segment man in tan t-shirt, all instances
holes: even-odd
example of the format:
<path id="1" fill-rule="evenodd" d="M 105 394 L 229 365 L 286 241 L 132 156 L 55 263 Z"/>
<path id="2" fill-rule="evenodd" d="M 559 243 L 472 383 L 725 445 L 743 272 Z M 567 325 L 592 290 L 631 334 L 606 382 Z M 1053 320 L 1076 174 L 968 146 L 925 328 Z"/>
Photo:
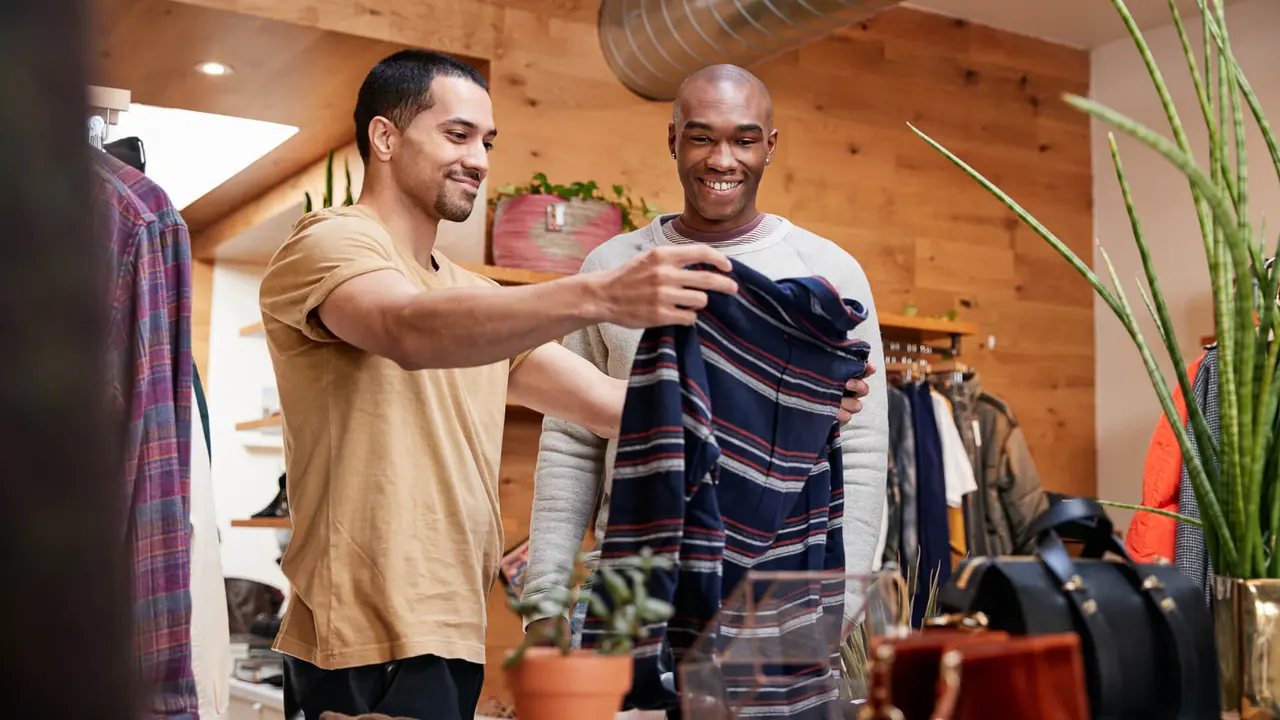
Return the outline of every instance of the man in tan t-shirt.
<path id="1" fill-rule="evenodd" d="M 356 138 L 367 172 L 357 205 L 305 215 L 269 264 L 261 286 L 260 303 L 283 412 L 292 541 L 281 565 L 291 584 L 291 600 L 274 648 L 286 654 L 286 708 L 316 720 L 327 710 L 353 715 L 370 712 L 435 720 L 472 720 L 483 678 L 486 599 L 503 553 L 497 474 L 507 398 L 609 437 L 617 433 L 626 382 L 613 379 L 553 341 L 584 326 L 606 322 L 633 328 L 692 323 L 708 292 L 736 293 L 735 283 L 720 273 L 685 269 L 699 262 L 730 270 L 726 257 L 707 246 L 677 247 L 648 252 L 615 269 L 530 286 L 503 288 L 454 264 L 433 248 L 440 220 L 463 221 L 472 212 L 496 131 L 485 81 L 470 67 L 434 52 L 402 51 L 376 65 L 360 89 L 355 115 Z"/>

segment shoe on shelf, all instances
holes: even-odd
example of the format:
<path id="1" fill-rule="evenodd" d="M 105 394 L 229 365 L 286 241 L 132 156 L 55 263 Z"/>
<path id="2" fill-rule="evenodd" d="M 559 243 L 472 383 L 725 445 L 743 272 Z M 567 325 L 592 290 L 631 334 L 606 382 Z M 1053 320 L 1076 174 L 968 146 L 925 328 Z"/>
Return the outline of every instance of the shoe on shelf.
<path id="1" fill-rule="evenodd" d="M 263 509 L 252 515 L 253 518 L 262 518 L 289 517 L 288 501 L 286 491 L 286 474 L 282 473 L 279 478 L 279 491 L 273 500 Z"/>

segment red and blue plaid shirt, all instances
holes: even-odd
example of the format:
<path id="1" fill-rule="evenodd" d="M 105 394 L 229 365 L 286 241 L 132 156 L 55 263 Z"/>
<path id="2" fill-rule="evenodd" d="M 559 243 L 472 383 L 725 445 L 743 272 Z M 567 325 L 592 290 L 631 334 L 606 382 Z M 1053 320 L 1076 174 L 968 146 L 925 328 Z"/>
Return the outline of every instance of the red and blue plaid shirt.
<path id="1" fill-rule="evenodd" d="M 190 632 L 190 447 L 192 412 L 191 300 L 192 294 L 190 243 L 186 225 L 164 191 L 141 173 L 105 153 L 95 153 L 94 216 L 106 266 L 110 316 L 107 355 L 109 395 L 116 409 L 125 416 L 126 426 L 120 513 L 127 522 L 128 536 L 120 539 L 132 555 L 135 644 L 138 652 L 141 677 L 150 699 L 146 716 L 198 720 L 198 698 L 192 667 Z"/>

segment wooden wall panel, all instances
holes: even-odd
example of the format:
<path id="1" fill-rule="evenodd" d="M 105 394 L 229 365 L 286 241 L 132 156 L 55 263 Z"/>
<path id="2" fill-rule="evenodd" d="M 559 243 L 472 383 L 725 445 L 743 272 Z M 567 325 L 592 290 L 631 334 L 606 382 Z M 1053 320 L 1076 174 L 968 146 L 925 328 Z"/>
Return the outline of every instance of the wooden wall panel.
<path id="1" fill-rule="evenodd" d="M 964 344 L 965 357 L 978 368 L 987 390 L 1007 400 L 1017 412 L 1048 489 L 1087 495 L 1095 493 L 1092 290 L 1069 266 L 996 201 L 910 131 L 908 121 L 949 147 L 1001 185 L 1083 257 L 1091 257 L 1092 217 L 1088 121 L 1060 101 L 1062 92 L 1088 92 L 1088 53 L 905 8 L 896 9 L 754 69 L 773 92 L 781 143 L 761 188 L 760 206 L 838 242 L 865 265 L 882 312 L 896 312 L 912 301 L 925 316 L 958 309 L 961 319 L 979 323 L 982 335 Z M 641 101 L 616 81 L 602 59 L 595 32 L 594 0 L 468 0 L 383 0 L 346 3 L 336 0 L 184 0 L 490 59 L 494 109 L 501 133 L 492 157 L 491 186 L 523 182 L 540 170 L 556 182 L 624 183 L 667 210 L 679 210 L 683 196 L 665 144 L 670 105 Z M 530 460 L 532 428 L 513 423 L 504 450 L 502 499 L 517 542 L 527 530 Z M 501 652 L 519 640 L 519 626 L 491 597 L 489 691 L 501 692 Z"/>
<path id="2" fill-rule="evenodd" d="M 208 391 L 208 372 L 213 283 L 213 264 L 196 259 L 192 263 L 193 296 L 191 326 L 192 332 L 192 350 L 193 360 L 207 393 Z"/>

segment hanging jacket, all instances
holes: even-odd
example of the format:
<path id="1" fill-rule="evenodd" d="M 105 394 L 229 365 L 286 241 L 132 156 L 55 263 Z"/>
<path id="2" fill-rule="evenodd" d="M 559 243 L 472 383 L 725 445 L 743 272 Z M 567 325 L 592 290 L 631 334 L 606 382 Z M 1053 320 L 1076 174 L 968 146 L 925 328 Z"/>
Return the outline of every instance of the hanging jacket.
<path id="1" fill-rule="evenodd" d="M 906 388 L 911 404 L 916 454 L 919 552 L 917 565 L 907 568 L 908 582 L 915 587 L 912 609 L 912 627 L 921 627 L 928 606 L 932 585 L 942 588 L 951 577 L 952 564 L 942 442 L 935 416 L 930 386 L 926 383 L 916 383 Z"/>
<path id="2" fill-rule="evenodd" d="M 977 485 L 977 491 L 965 495 L 963 502 L 963 512 L 965 535 L 969 553 L 975 556 L 989 555 L 987 494 L 988 490 L 986 475 L 978 471 L 980 463 L 976 434 L 979 430 L 972 401 L 965 396 L 963 382 L 952 382 L 945 387 L 944 394 L 952 405 L 954 421 L 970 464 L 974 471 L 974 479 Z"/>
<path id="3" fill-rule="evenodd" d="M 1182 462 L 1181 452 L 1177 442 L 1176 435 L 1165 414 L 1161 411 L 1150 442 L 1143 472 L 1142 506 L 1174 512 L 1179 512 L 1178 500 Z M 1161 559 L 1172 562 L 1175 554 L 1177 520 L 1148 512 L 1136 512 L 1125 536 L 1126 549 L 1137 563 L 1151 563 Z M 1171 392 L 1180 423 L 1186 424 L 1188 416 L 1185 400 L 1178 384 L 1174 382 Z M 1188 378 L 1193 381 L 1204 358 L 1203 353 L 1187 367 Z"/>
<path id="4" fill-rule="evenodd" d="M 975 372 L 952 390 L 958 425 L 969 427 L 968 440 L 973 443 L 971 454 L 976 482 L 985 496 L 986 551 L 990 555 L 1030 554 L 1034 549 L 1028 530 L 1036 518 L 1049 508 L 1033 458 L 1023 433 L 1010 407 L 1002 400 L 983 391 L 979 375 Z"/>
<path id="5" fill-rule="evenodd" d="M 886 499 L 883 525 L 876 558 L 873 564 L 873 570 L 889 570 L 898 568 L 900 553 L 902 514 L 901 501 L 901 482 L 895 456 L 891 449 L 888 456 Z"/>
<path id="6" fill-rule="evenodd" d="M 1206 603 L 1210 602 L 1213 570 L 1203 530 L 1190 524 L 1176 521 L 1174 564 L 1204 588 Z M 1214 439 L 1220 441 L 1217 346 L 1209 348 L 1202 357 L 1192 385 L 1193 402 L 1203 411 L 1209 432 Z M 1186 464 L 1182 463 L 1179 482 L 1178 513 L 1194 519 L 1201 519 L 1198 504 Z M 1199 452 L 1197 440 L 1189 420 L 1184 425 L 1192 452 Z"/>
<path id="7" fill-rule="evenodd" d="M 887 386 L 890 450 L 893 462 L 898 497 L 897 528 L 898 542 L 894 544 L 898 550 L 895 555 L 888 555 L 890 544 L 886 543 L 885 563 L 893 562 L 905 572 L 915 567 L 919 552 L 916 453 L 911 405 L 907 393 L 898 387 Z"/>
<path id="8" fill-rule="evenodd" d="M 953 405 L 940 392 L 930 386 L 938 432 L 942 450 L 944 485 L 946 490 L 949 537 L 953 570 L 971 553 L 967 539 L 968 530 L 965 513 L 966 499 L 977 491 L 972 465 L 955 422 Z"/>

